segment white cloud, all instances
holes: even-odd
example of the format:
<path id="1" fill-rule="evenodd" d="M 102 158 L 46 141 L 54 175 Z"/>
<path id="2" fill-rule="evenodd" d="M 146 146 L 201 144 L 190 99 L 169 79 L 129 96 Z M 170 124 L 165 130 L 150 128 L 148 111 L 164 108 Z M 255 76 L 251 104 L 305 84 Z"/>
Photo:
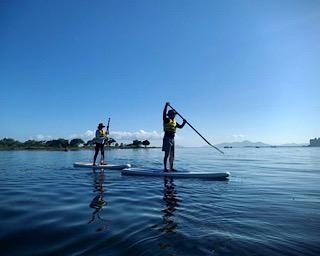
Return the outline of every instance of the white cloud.
<path id="1" fill-rule="evenodd" d="M 111 131 L 110 133 L 110 137 L 121 140 L 130 140 L 137 139 L 141 140 L 142 139 L 155 140 L 162 139 L 163 135 L 163 133 L 158 133 L 157 131 L 153 131 L 149 132 L 149 131 L 140 130 L 135 132 L 123 131 Z M 90 139 L 94 138 L 95 134 L 95 131 L 89 130 L 87 130 L 87 131 L 81 134 L 73 134 L 68 138 L 75 138 Z"/>
<path id="2" fill-rule="evenodd" d="M 90 130 L 87 130 L 84 134 L 85 137 L 94 137 L 95 136 L 95 132 Z"/>
<path id="3" fill-rule="evenodd" d="M 113 131 L 110 133 L 110 137 L 114 138 L 116 140 L 136 140 L 134 139 L 141 140 L 161 140 L 163 136 L 163 132 L 160 133 L 156 131 L 150 131 L 140 130 L 135 132 L 123 131 Z M 93 130 L 88 130 L 84 132 L 79 134 L 72 134 L 67 138 L 70 140 L 76 138 L 80 138 L 86 141 L 89 140 L 93 139 L 95 136 L 95 131 Z M 51 136 L 49 135 L 45 135 L 39 134 L 34 137 L 29 138 L 31 139 L 40 140 L 50 140 L 55 139 Z M 64 135 L 59 137 L 64 138 Z"/>
<path id="4" fill-rule="evenodd" d="M 35 136 L 30 138 L 32 140 L 42 141 L 45 140 L 51 140 L 52 138 L 53 137 L 49 135 L 45 135 L 39 134 Z"/>
<path id="5" fill-rule="evenodd" d="M 158 140 L 162 139 L 163 135 L 163 133 L 160 133 L 156 131 L 152 131 L 150 132 L 142 130 L 140 130 L 136 132 L 120 131 L 112 131 L 109 136 L 117 140 L 135 140 L 133 139 L 143 140 L 147 139 L 148 140 Z"/>
<path id="6" fill-rule="evenodd" d="M 233 134 L 232 137 L 236 139 L 243 139 L 249 137 L 247 135 L 241 134 Z"/>
<path id="7" fill-rule="evenodd" d="M 81 134 L 73 134 L 69 136 L 69 139 L 80 138 L 84 140 L 89 140 L 94 138 L 95 136 L 95 131 L 91 130 L 88 130 L 83 133 Z"/>

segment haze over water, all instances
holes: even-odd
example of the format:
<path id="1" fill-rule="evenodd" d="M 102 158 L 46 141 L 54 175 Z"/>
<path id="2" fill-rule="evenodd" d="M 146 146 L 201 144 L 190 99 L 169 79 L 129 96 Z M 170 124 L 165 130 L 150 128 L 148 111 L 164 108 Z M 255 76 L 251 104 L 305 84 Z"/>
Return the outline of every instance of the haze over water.
<path id="1" fill-rule="evenodd" d="M 92 151 L 57 152 L 35 151 L 20 151 L 0 152 L 0 250 L 2 255 L 256 255 L 319 255 L 320 199 L 320 148 L 238 148 L 226 149 L 226 155 L 219 155 L 211 148 L 178 148 L 176 154 L 176 168 L 182 171 L 209 171 L 214 172 L 231 171 L 230 181 L 220 181 L 189 179 L 172 179 L 133 177 L 122 176 L 118 171 L 94 171 L 87 169 L 76 169 L 71 166 L 76 161 L 91 161 Z M 141 150 L 112 150 L 107 152 L 108 157 L 112 163 L 129 163 L 138 166 L 162 168 L 162 152 L 158 149 Z"/>

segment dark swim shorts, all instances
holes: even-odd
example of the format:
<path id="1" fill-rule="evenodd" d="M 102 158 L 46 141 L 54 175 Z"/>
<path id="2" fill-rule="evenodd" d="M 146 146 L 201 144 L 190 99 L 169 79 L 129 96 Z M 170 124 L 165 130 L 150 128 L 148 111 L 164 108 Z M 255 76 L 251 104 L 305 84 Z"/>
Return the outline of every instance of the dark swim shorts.
<path id="1" fill-rule="evenodd" d="M 162 151 L 168 152 L 168 153 L 172 152 L 173 156 L 174 154 L 175 143 L 174 138 L 171 138 L 167 136 L 164 136 L 163 139 Z"/>

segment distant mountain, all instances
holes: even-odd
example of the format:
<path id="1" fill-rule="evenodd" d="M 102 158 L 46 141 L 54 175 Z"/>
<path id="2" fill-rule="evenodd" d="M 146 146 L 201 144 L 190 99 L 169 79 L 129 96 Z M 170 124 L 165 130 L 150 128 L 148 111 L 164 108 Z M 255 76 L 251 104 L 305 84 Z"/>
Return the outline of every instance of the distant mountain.
<path id="1" fill-rule="evenodd" d="M 271 145 L 263 143 L 264 142 L 253 142 L 246 140 L 241 142 L 237 142 L 223 143 L 217 144 L 214 146 L 221 147 L 262 147 L 271 146 Z"/>
<path id="2" fill-rule="evenodd" d="M 278 146 L 289 147 L 295 147 L 306 146 L 309 144 L 305 143 L 300 144 L 294 143 L 285 143 L 287 144 L 282 144 Z"/>
<path id="3" fill-rule="evenodd" d="M 253 142 L 246 140 L 245 141 L 239 142 L 233 142 L 216 144 L 215 146 L 222 148 L 225 147 L 296 147 L 307 146 L 309 145 L 305 143 L 300 144 L 294 143 L 289 143 L 277 145 L 272 145 L 261 142 Z"/>

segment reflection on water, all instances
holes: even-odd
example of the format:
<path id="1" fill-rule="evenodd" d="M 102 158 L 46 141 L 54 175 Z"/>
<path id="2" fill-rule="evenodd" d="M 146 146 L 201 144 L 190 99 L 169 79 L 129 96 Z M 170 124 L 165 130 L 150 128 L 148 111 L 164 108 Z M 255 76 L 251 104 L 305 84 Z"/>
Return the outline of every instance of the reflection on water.
<path id="1" fill-rule="evenodd" d="M 103 186 L 104 180 L 105 178 L 103 169 L 99 170 L 93 170 L 93 182 L 94 188 L 93 192 L 96 193 L 95 197 L 94 197 L 89 206 L 94 210 L 92 213 L 92 217 L 88 224 L 93 223 L 94 223 L 99 226 L 96 230 L 98 232 L 102 231 L 107 229 L 106 220 L 104 220 L 101 216 L 101 214 L 103 210 L 103 206 L 107 203 L 104 199 L 104 192 L 105 190 Z"/>
<path id="2" fill-rule="evenodd" d="M 177 190 L 176 192 L 175 185 L 172 177 L 165 177 L 164 180 L 164 192 L 163 201 L 165 205 L 165 207 L 163 210 L 163 227 L 159 229 L 161 232 L 168 233 L 175 233 L 178 227 L 177 223 L 174 222 L 174 212 L 176 211 L 176 207 L 179 206 L 178 203 Z"/>
<path id="3" fill-rule="evenodd" d="M 176 233 L 178 228 L 178 224 L 175 221 L 175 212 L 178 206 L 179 206 L 178 202 L 179 202 L 178 196 L 173 179 L 172 177 L 164 177 L 164 181 L 163 198 L 164 209 L 162 211 L 162 224 L 158 226 L 156 225 L 157 230 L 161 232 L 162 234 L 167 235 L 172 235 Z M 165 250 L 173 247 L 173 245 L 169 242 L 160 242 L 158 245 L 160 248 Z"/>
<path id="4" fill-rule="evenodd" d="M 230 149 L 225 156 L 213 155 L 210 148 L 179 148 L 179 160 L 186 170 L 200 171 L 229 171 L 233 174 L 227 182 L 191 179 L 187 180 L 134 177 L 124 177 L 118 172 L 70 168 L 73 162 L 91 158 L 91 151 L 49 152 L 35 151 L 0 151 L 0 255 L 116 255 L 155 255 L 208 255 L 219 256 L 242 255 L 277 256 L 320 256 L 319 230 L 320 224 L 320 148 L 305 148 L 262 148 L 258 150 L 249 148 Z M 138 166 L 150 164 L 150 168 L 160 168 L 162 153 L 158 148 L 147 150 L 111 150 L 110 162 L 131 162 Z"/>

